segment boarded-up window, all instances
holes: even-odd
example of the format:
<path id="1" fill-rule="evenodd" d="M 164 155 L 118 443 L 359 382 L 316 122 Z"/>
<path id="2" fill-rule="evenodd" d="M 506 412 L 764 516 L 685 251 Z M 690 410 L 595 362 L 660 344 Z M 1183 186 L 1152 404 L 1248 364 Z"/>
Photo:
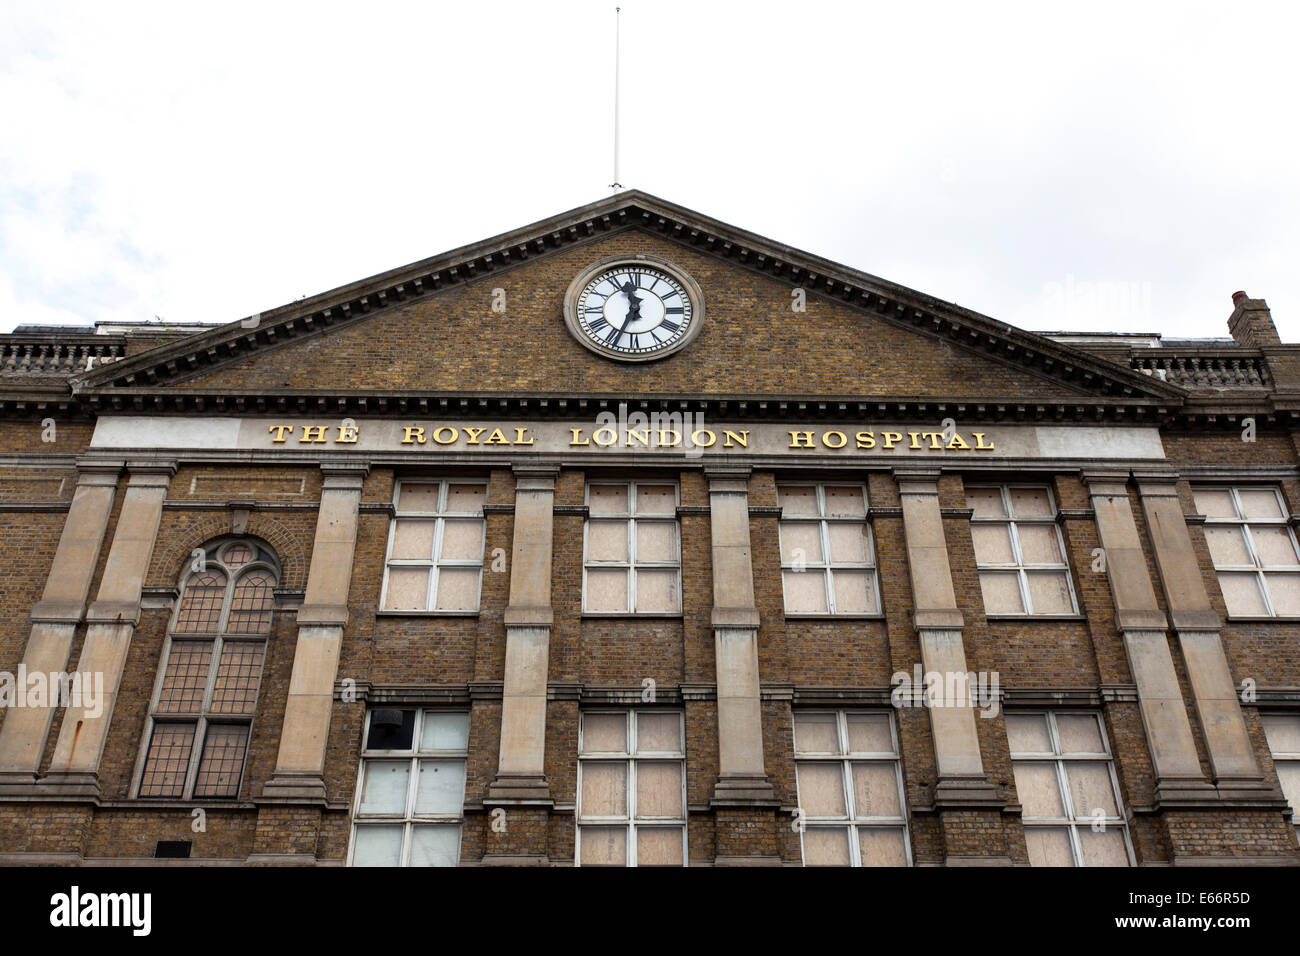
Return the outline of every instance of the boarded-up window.
<path id="1" fill-rule="evenodd" d="M 1073 615 L 1077 609 L 1053 497 L 1048 487 L 1024 485 L 973 485 L 966 488 L 967 506 L 972 508 L 971 531 L 985 609 L 988 615 Z"/>
<path id="2" fill-rule="evenodd" d="M 402 479 L 395 489 L 395 516 L 391 524 L 381 607 L 387 611 L 470 612 L 478 611 L 484 551 L 486 485 L 481 482 L 452 480 Z"/>
<path id="3" fill-rule="evenodd" d="M 686 862 L 686 832 L 682 714 L 672 711 L 641 709 L 612 711 L 584 711 L 581 716 L 579 747 L 577 863 L 581 866 L 683 866 Z"/>
<path id="4" fill-rule="evenodd" d="M 1300 553 L 1281 491 L 1274 486 L 1233 486 L 1229 487 L 1198 487 L 1193 491 L 1198 511 L 1206 516 L 1204 531 L 1228 613 L 1232 617 L 1260 616 L 1281 617 L 1300 616 Z"/>
<path id="5" fill-rule="evenodd" d="M 1029 859 L 1032 866 L 1131 866 L 1132 855 L 1122 803 L 1103 726 L 1096 712 L 1008 712 L 1006 727 Z"/>
<path id="6" fill-rule="evenodd" d="M 802 832 L 803 861 L 806 866 L 910 866 L 911 856 L 900 764 L 892 713 L 884 712 L 826 711 L 795 711 L 794 740 L 798 801 L 798 826 Z"/>
<path id="7" fill-rule="evenodd" d="M 1267 714 L 1262 717 L 1267 740 L 1281 788 L 1293 811 L 1293 824 L 1300 826 L 1300 714 Z"/>
<path id="8" fill-rule="evenodd" d="M 676 484 L 662 482 L 592 482 L 587 487 L 588 515 L 584 533 L 584 611 L 590 613 L 676 614 L 681 608 L 681 568 Z"/>
<path id="9" fill-rule="evenodd" d="M 872 532 L 868 522 L 866 489 L 860 484 L 799 484 L 779 485 L 778 498 L 782 511 L 779 529 L 785 610 L 787 614 L 873 615 L 879 613 L 880 605 Z"/>

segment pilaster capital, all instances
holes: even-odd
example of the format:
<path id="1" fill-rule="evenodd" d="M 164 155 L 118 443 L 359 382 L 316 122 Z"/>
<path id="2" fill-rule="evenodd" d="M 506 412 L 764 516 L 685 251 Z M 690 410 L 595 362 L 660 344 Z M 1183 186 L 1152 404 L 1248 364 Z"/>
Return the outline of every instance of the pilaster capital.
<path id="1" fill-rule="evenodd" d="M 78 487 L 116 487 L 126 462 L 119 460 L 112 461 L 99 461 L 79 462 L 76 467 L 76 482 Z"/>
<path id="2" fill-rule="evenodd" d="M 1133 474 L 1139 493 L 1143 498 L 1152 497 L 1178 497 L 1177 483 L 1179 476 L 1176 472 L 1170 469 L 1134 469 Z"/>
<path id="3" fill-rule="evenodd" d="M 125 465 L 129 474 L 128 487 L 134 488 L 149 487 L 166 489 L 170 484 L 170 480 L 177 470 L 177 461 L 173 459 L 152 459 L 150 460 L 128 460 Z"/>
<path id="4" fill-rule="evenodd" d="M 562 470 L 560 464 L 523 461 L 511 463 L 511 469 L 517 480 L 526 479 L 551 479 L 551 488 Z"/>
<path id="5" fill-rule="evenodd" d="M 369 462 L 351 460 L 342 462 L 332 462 L 321 465 L 322 481 L 322 491 L 361 491 L 364 480 L 369 475 L 370 467 Z"/>
<path id="6" fill-rule="evenodd" d="M 516 466 L 514 472 L 516 480 L 515 487 L 516 496 L 523 492 L 554 494 L 559 471 L 559 467 L 530 469 Z"/>
<path id="7" fill-rule="evenodd" d="M 938 481 L 941 475 L 940 467 L 908 463 L 910 464 L 894 466 L 891 470 L 899 489 L 900 495 L 921 496 L 938 496 Z"/>
<path id="8" fill-rule="evenodd" d="M 710 483 L 711 490 L 715 481 L 739 481 L 745 484 L 753 471 L 752 466 L 729 464 L 705 464 L 702 470 L 705 477 Z"/>
<path id="9" fill-rule="evenodd" d="M 1128 492 L 1127 485 L 1129 478 L 1128 470 L 1104 469 L 1091 470 L 1086 469 L 1081 472 L 1080 476 L 1088 489 L 1089 495 L 1095 497 L 1100 496 L 1127 497 Z"/>

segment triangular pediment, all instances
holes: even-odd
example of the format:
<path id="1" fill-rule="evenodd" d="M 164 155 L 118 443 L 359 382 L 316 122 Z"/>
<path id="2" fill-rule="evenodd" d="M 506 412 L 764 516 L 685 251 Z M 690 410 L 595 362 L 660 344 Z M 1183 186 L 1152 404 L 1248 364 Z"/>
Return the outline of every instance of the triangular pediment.
<path id="1" fill-rule="evenodd" d="M 539 401 L 606 396 L 772 402 L 826 401 L 897 407 L 959 402 L 991 410 L 1055 409 L 1054 417 L 1091 417 L 1099 406 L 1152 418 L 1181 403 L 1183 390 L 1066 345 L 694 213 L 638 191 L 628 191 L 536 224 L 173 342 L 91 370 L 73 379 L 73 390 L 94 406 L 181 409 L 188 406 L 266 409 L 338 401 L 335 407 L 368 409 L 412 401 Z M 701 333 L 686 349 L 659 361 L 630 364 L 599 357 L 570 336 L 563 319 L 563 295 L 575 275 L 596 259 L 628 254 L 649 254 L 672 262 L 699 282 L 708 311 Z M 805 292 L 805 310 L 792 311 L 792 292 Z"/>

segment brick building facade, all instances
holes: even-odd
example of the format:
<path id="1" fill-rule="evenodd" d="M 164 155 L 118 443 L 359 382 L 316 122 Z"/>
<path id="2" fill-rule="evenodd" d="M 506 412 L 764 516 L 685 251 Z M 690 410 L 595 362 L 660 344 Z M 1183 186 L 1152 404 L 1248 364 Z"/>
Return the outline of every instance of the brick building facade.
<path id="1" fill-rule="evenodd" d="M 1300 797 L 1300 346 L 1281 343 L 1264 300 L 1235 295 L 1227 339 L 1032 334 L 632 191 L 516 231 L 224 326 L 22 329 L 0 338 L 0 862 L 48 864 L 139 861 L 173 853 L 195 864 L 1146 865 L 1300 863 L 1291 807 Z"/>

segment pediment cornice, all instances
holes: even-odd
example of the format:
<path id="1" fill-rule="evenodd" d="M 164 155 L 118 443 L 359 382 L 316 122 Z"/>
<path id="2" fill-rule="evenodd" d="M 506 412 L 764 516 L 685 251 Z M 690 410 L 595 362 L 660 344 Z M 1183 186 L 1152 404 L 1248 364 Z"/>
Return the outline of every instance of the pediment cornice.
<path id="1" fill-rule="evenodd" d="M 1051 407 L 1050 417 L 1078 417 L 1065 409 L 1077 404 L 1089 406 L 1085 417 L 1097 416 L 1097 408 L 1166 408 L 1180 406 L 1188 392 L 1179 387 L 964 308 L 736 228 L 636 190 L 629 190 L 537 223 L 256 315 L 197 333 L 71 377 L 72 393 L 94 405 L 125 403 L 138 407 L 142 399 L 156 399 L 169 406 L 203 398 L 159 394 L 173 384 L 193 379 L 291 341 L 317 336 L 361 321 L 379 311 L 428 296 L 604 234 L 637 228 L 659 234 L 742 267 L 808 290 L 811 294 L 839 301 L 897 325 L 942 339 L 967 351 L 1019 367 L 1080 392 L 1080 397 L 1041 400 L 1034 396 L 990 396 L 989 403 Z M 327 400 L 336 406 L 354 404 L 340 393 Z M 257 399 L 279 405 L 278 392 Z M 283 397 L 296 404 L 302 396 Z"/>

